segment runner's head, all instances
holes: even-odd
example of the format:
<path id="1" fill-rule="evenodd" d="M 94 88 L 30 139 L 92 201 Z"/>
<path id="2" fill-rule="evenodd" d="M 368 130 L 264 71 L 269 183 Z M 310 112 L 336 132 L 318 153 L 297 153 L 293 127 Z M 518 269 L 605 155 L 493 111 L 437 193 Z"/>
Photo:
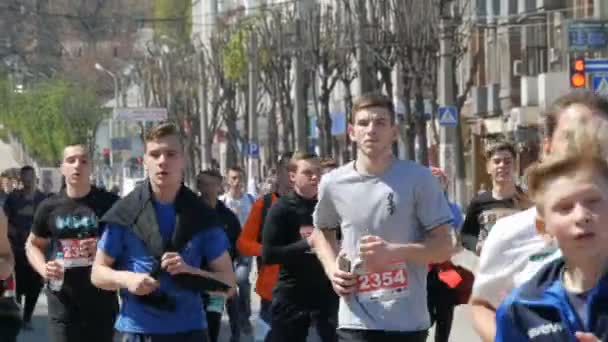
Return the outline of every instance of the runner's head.
<path id="1" fill-rule="evenodd" d="M 379 94 L 364 94 L 355 99 L 352 110 L 352 121 L 349 125 L 348 130 L 351 140 L 357 144 L 358 153 L 361 153 L 371 159 L 375 159 L 379 157 L 392 154 L 392 143 L 397 140 L 398 132 L 398 127 L 394 124 L 395 116 L 394 107 L 392 102 L 387 96 Z"/>
<path id="2" fill-rule="evenodd" d="M 291 159 L 293 155 L 293 152 L 285 152 L 280 155 L 278 160 L 276 173 L 277 181 L 277 188 L 276 192 L 280 195 L 284 195 L 292 189 L 293 185 L 290 179 L 289 170 L 289 166 Z"/>
<path id="3" fill-rule="evenodd" d="M 608 251 L 605 247 L 608 242 L 608 185 L 608 166 L 605 142 L 598 140 L 598 137 L 605 138 L 605 134 L 598 135 L 580 127 L 574 135 L 570 135 L 568 147 L 558 152 L 554 152 L 537 165 L 532 166 L 528 172 L 528 186 L 532 197 L 536 204 L 538 212 L 538 220 L 544 232 L 556 240 L 566 260 L 574 265 L 591 261 L 601 263 L 608 260 Z"/>
<path id="4" fill-rule="evenodd" d="M 0 186 L 2 191 L 6 193 L 10 193 L 12 190 L 12 181 L 10 177 L 7 173 L 8 172 L 3 172 L 0 176 Z"/>
<path id="5" fill-rule="evenodd" d="M 183 147 L 180 141 L 178 128 L 173 124 L 166 122 L 162 122 L 150 129 L 145 136 L 145 146 L 144 165 L 148 173 L 151 183 L 159 189 L 172 189 L 179 188 L 182 181 L 185 164 L 185 160 Z"/>
<path id="6" fill-rule="evenodd" d="M 312 198 L 316 197 L 321 173 L 321 167 L 319 159 L 315 154 L 302 152 L 295 152 L 289 163 L 289 173 L 290 179 L 294 187 L 295 192 L 301 196 L 307 198 Z"/>
<path id="7" fill-rule="evenodd" d="M 222 182 L 223 178 L 217 170 L 213 169 L 208 169 L 200 172 L 197 178 L 197 187 L 204 199 L 209 205 L 214 206 L 222 190 Z"/>
<path id="8" fill-rule="evenodd" d="M 322 175 L 324 175 L 330 172 L 338 167 L 338 165 L 336 161 L 332 158 L 325 158 L 320 161 L 322 169 Z"/>
<path id="9" fill-rule="evenodd" d="M 514 177 L 515 165 L 514 163 L 516 155 L 515 148 L 510 142 L 504 141 L 498 141 L 488 145 L 485 151 L 486 165 L 486 169 L 494 184 L 506 184 L 514 182 Z"/>
<path id="10" fill-rule="evenodd" d="M 35 171 L 33 167 L 29 165 L 25 165 L 27 166 L 23 166 L 20 170 L 20 179 L 24 190 L 28 191 L 32 190 L 35 186 L 36 180 L 36 176 Z"/>
<path id="11" fill-rule="evenodd" d="M 60 168 L 62 174 L 65 178 L 66 185 L 76 186 L 88 183 L 91 172 L 91 163 L 89 159 L 88 147 L 86 145 L 77 143 L 79 144 L 71 144 L 65 147 L 63 153 L 63 157 Z"/>
<path id="12" fill-rule="evenodd" d="M 227 176 L 227 183 L 230 193 L 237 194 L 241 192 L 243 188 L 243 183 L 244 173 L 242 169 L 238 166 L 233 166 L 228 169 Z"/>
<path id="13" fill-rule="evenodd" d="M 560 152 L 567 144 L 567 137 L 565 133 L 569 127 L 572 127 L 575 122 L 579 121 L 585 124 L 596 125 L 600 122 L 608 122 L 608 99 L 604 98 L 586 90 L 577 90 L 560 97 L 553 104 L 544 117 L 544 131 L 545 135 L 543 143 L 543 151 L 545 155 L 554 152 Z"/>

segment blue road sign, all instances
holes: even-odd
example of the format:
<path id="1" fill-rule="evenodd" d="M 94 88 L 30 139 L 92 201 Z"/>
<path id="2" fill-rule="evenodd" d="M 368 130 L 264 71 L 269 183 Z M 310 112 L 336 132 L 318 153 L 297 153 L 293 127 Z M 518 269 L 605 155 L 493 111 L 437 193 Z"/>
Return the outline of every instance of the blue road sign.
<path id="1" fill-rule="evenodd" d="M 596 75 L 592 75 L 592 84 L 593 90 L 597 95 L 604 96 L 608 97 L 608 74 L 594 74 Z"/>
<path id="2" fill-rule="evenodd" d="M 567 31 L 568 29 L 568 49 L 571 51 L 600 51 L 608 49 L 608 21 L 604 20 L 573 20 L 568 22 Z"/>
<path id="3" fill-rule="evenodd" d="M 250 142 L 249 145 L 248 153 L 250 157 L 257 158 L 259 157 L 259 146 L 258 144 L 254 142 Z"/>
<path id="4" fill-rule="evenodd" d="M 594 59 L 586 58 L 585 61 L 585 69 L 586 73 L 604 72 L 608 72 L 608 59 Z"/>
<path id="5" fill-rule="evenodd" d="M 456 126 L 458 122 L 459 118 L 458 113 L 456 106 L 444 106 L 438 108 L 438 114 L 439 124 L 442 126 Z"/>

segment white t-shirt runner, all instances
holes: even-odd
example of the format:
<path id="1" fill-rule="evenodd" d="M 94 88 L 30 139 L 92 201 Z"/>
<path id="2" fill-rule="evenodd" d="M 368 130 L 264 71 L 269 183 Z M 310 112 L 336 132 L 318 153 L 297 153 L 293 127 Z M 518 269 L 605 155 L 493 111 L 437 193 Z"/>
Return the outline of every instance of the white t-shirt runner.
<path id="1" fill-rule="evenodd" d="M 437 181 L 428 169 L 411 161 L 396 160 L 384 174 L 379 176 L 361 174 L 355 170 L 353 162 L 333 171 L 322 178 L 314 218 L 315 227 L 322 229 L 340 227 L 343 236 L 341 252 L 350 259 L 354 270 L 359 276 L 356 294 L 340 301 L 339 314 L 339 328 L 409 332 L 428 329 L 430 325 L 427 303 L 426 281 L 427 275 L 427 266 L 408 262 L 393 262 L 380 272 L 367 272 L 361 264 L 358 251 L 360 238 L 365 235 L 376 235 L 392 243 L 406 243 L 423 241 L 429 230 L 452 221 L 452 215 L 445 197 Z"/>
<path id="2" fill-rule="evenodd" d="M 232 198 L 229 192 L 228 192 L 218 198 L 223 201 L 226 206 L 238 217 L 241 227 L 245 224 L 254 202 L 255 202 L 255 198 L 251 195 L 247 193 L 243 193 L 240 198 Z"/>
<path id="3" fill-rule="evenodd" d="M 531 278 L 545 264 L 560 257 L 561 253 L 555 247 L 549 246 L 537 232 L 535 227 L 536 215 L 536 209 L 533 207 L 513 215 L 499 219 L 496 223 L 485 241 L 480 258 L 473 289 L 473 297 L 485 300 L 496 308 L 508 294 L 512 290 Z"/>

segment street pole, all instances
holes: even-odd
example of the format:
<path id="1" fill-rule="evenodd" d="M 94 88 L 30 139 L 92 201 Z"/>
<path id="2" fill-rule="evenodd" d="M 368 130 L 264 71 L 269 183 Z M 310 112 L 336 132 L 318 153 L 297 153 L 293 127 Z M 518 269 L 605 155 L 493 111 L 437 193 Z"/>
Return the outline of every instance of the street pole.
<path id="1" fill-rule="evenodd" d="M 302 61 L 304 48 L 300 46 L 296 50 L 294 57 L 294 119 L 295 140 L 296 150 L 301 151 L 307 151 L 307 142 L 306 121 L 307 117 L 306 112 L 306 101 L 304 97 L 305 93 L 303 87 L 303 63 Z M 296 5 L 295 34 L 295 43 L 297 44 L 302 42 L 302 1 L 300 0 Z"/>
<path id="2" fill-rule="evenodd" d="M 357 59 L 358 75 L 359 95 L 374 90 L 374 84 L 372 84 L 372 80 L 369 69 L 369 58 L 366 44 L 367 44 L 366 36 L 367 24 L 366 0 L 357 0 L 356 9 L 357 13 L 357 17 L 356 19 L 358 23 L 355 29 L 355 36 L 357 48 Z"/>
<path id="3" fill-rule="evenodd" d="M 198 87 L 199 111 L 200 138 L 201 154 L 201 171 L 210 168 L 210 155 L 207 153 L 209 149 L 208 146 L 208 118 L 207 95 L 207 81 L 204 68 L 205 64 L 204 52 L 200 49 L 199 56 L 197 65 L 199 78 Z"/>
<path id="4" fill-rule="evenodd" d="M 258 176 L 259 145 L 258 138 L 257 107 L 258 66 L 257 49 L 257 37 L 253 31 L 250 35 L 249 57 L 248 78 L 249 85 L 248 90 L 248 100 L 249 104 L 248 107 L 249 111 L 248 115 L 249 123 L 249 139 L 248 150 L 249 154 L 248 163 L 248 182 L 247 189 L 249 193 L 255 193 L 256 187 L 255 181 L 257 180 Z M 252 153 L 254 148 L 258 151 L 256 153 Z"/>
<path id="5" fill-rule="evenodd" d="M 457 126 L 441 126 L 440 131 L 440 167 L 448 174 L 450 181 L 449 195 L 458 203 L 462 205 L 465 200 L 464 163 L 461 138 L 459 133 L 461 128 L 461 119 L 459 118 Z M 454 91 L 454 56 L 452 55 L 453 47 L 452 37 L 450 31 L 452 28 L 452 18 L 443 14 L 440 23 L 440 59 L 438 81 L 438 100 L 440 106 L 452 106 L 456 105 L 456 101 Z"/>
<path id="6" fill-rule="evenodd" d="M 608 3 L 604 0 L 594 0 L 594 17 L 597 19 L 604 19 L 604 20 L 608 19 Z"/>

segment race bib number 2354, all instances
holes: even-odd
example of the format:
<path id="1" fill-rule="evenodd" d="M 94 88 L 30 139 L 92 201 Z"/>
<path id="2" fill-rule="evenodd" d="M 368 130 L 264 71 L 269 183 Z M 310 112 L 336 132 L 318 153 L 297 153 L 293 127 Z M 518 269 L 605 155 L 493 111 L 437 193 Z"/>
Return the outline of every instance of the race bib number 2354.
<path id="1" fill-rule="evenodd" d="M 382 301 L 395 299 L 407 296 L 409 292 L 408 287 L 408 274 L 404 263 L 396 263 L 391 265 L 385 271 L 364 273 L 358 277 L 357 288 L 357 294 L 360 300 L 373 301 Z"/>

